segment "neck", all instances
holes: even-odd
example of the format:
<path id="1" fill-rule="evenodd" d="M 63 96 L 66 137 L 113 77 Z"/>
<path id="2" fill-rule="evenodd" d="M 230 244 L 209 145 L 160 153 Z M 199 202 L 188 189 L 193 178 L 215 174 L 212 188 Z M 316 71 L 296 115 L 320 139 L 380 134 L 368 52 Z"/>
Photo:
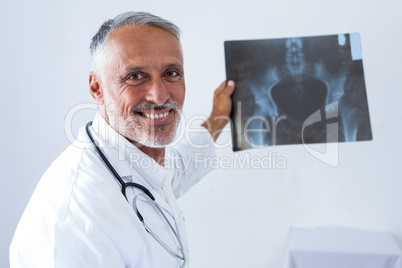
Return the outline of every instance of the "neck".
<path id="1" fill-rule="evenodd" d="M 144 153 L 156 161 L 159 165 L 164 166 L 165 150 L 165 148 L 153 148 L 145 146 L 146 145 L 137 146 L 139 144 L 134 144 Z"/>

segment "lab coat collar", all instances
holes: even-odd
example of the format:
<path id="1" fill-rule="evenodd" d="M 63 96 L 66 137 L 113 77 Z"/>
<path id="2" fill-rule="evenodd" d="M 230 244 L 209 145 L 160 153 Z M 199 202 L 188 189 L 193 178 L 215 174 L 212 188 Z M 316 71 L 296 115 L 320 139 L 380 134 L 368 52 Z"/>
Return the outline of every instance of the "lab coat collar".
<path id="1" fill-rule="evenodd" d="M 155 190 L 159 191 L 167 178 L 168 169 L 161 166 L 154 160 L 143 152 L 124 137 L 114 130 L 99 113 L 97 113 L 92 125 L 94 130 L 98 135 L 98 145 L 108 158 L 121 177 L 130 176 L 134 177 L 138 174 Z"/>

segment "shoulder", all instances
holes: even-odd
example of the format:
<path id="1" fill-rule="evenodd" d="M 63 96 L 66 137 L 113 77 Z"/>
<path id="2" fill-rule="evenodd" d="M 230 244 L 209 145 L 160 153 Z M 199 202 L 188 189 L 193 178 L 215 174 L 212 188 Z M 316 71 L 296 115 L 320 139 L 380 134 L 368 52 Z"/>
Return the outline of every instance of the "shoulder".
<path id="1" fill-rule="evenodd" d="M 127 241 L 127 232 L 122 231 L 136 229 L 143 231 L 131 207 L 122 194 L 119 185 L 89 144 L 83 146 L 78 142 L 70 145 L 51 165 L 40 180 L 19 223 L 10 248 L 10 260 L 13 255 L 14 261 L 19 259 L 19 255 L 35 253 L 39 257 L 27 255 L 27 260 L 41 260 L 51 256 L 56 246 L 59 250 L 79 252 L 80 247 L 88 251 L 95 250 L 91 256 L 107 255 L 107 252 L 113 252 L 117 255 L 111 259 L 119 261 L 118 250 L 121 246 L 117 241 Z M 102 266 L 83 265 L 79 267 L 98 267 Z M 123 266 L 113 264 L 107 267 L 114 267 Z M 43 267 L 53 265 L 37 265 Z M 140 233 L 134 231 L 134 236 Z M 80 265 L 73 265 L 70 267 L 77 267 Z M 73 256 L 78 260 L 79 256 Z M 64 257 L 58 257 L 58 261 Z M 38 252 L 39 248 L 44 249 Z"/>
<path id="2" fill-rule="evenodd" d="M 110 206 L 127 205 L 126 201 L 120 192 L 119 185 L 109 171 L 103 164 L 98 156 L 89 145 L 83 146 L 74 142 L 51 164 L 40 180 L 36 188 L 20 221 L 20 225 L 26 227 L 35 221 L 39 224 L 72 219 L 79 221 L 88 221 L 96 224 L 101 221 L 99 215 L 104 215 L 98 212 L 103 211 Z"/>
<path id="3" fill-rule="evenodd" d="M 41 178 L 32 195 L 30 200 L 20 221 L 20 225 L 22 225 L 26 222 L 39 221 L 45 222 L 52 221 L 60 217 L 61 211 L 67 209 L 69 199 L 74 187 L 74 185 L 78 177 L 78 171 L 83 164 L 83 158 L 90 153 L 88 148 L 82 148 L 78 147 L 74 144 L 71 144 L 68 148 L 57 157 L 49 167 Z"/>

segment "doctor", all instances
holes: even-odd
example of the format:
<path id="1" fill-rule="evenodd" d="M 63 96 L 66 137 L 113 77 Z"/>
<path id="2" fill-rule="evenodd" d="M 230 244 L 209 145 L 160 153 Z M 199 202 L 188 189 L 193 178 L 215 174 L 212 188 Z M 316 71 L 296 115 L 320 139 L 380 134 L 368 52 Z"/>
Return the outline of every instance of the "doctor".
<path id="1" fill-rule="evenodd" d="M 222 83 L 215 92 L 211 117 L 202 125 L 206 128 L 192 137 L 192 144 L 207 144 L 204 149 L 193 148 L 184 141 L 174 146 L 169 146 L 174 140 L 185 96 L 185 85 L 182 52 L 178 28 L 170 22 L 148 13 L 128 12 L 105 22 L 93 38 L 91 43 L 92 67 L 89 77 L 89 87 L 90 93 L 99 106 L 99 111 L 91 125 L 80 130 L 78 140 L 67 148 L 53 163 L 41 179 L 19 223 L 10 248 L 10 267 L 106 267 L 110 268 L 125 267 L 189 267 L 189 255 L 183 216 L 175 201 L 212 169 L 205 165 L 197 165 L 194 159 L 195 153 L 210 157 L 214 155 L 214 147 L 210 141 L 216 139 L 227 122 L 223 117 L 229 116 L 231 109 L 230 96 L 234 89 L 234 82 Z M 121 181 L 130 186 L 122 193 Z M 178 160 L 174 166 L 166 164 L 173 158 Z M 202 73 L 199 79 L 204 79 L 208 73 Z M 102 161 L 101 153 L 107 159 Z M 95 145 L 99 148 L 100 152 L 96 151 Z M 106 161 L 113 167 L 107 167 Z"/>

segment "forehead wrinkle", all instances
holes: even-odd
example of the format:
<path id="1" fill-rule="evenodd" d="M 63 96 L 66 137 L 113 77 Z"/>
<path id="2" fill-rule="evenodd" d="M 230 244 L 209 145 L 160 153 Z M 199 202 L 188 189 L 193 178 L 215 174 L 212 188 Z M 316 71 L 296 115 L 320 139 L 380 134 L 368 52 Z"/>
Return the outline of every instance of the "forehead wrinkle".
<path id="1" fill-rule="evenodd" d="M 130 71 L 134 71 L 138 70 L 150 72 L 152 70 L 161 70 L 170 66 L 176 66 L 183 69 L 183 58 L 181 45 L 179 40 L 170 33 L 163 30 L 152 27 L 146 29 L 146 33 L 137 31 L 145 29 L 139 26 L 128 26 L 117 29 L 111 33 L 107 41 L 106 47 L 109 60 L 108 61 L 112 68 L 114 73 L 117 72 L 118 75 L 126 74 Z M 167 47 L 165 46 L 160 47 L 156 39 L 154 39 L 160 35 L 164 38 L 171 35 L 171 38 L 166 39 L 171 45 Z M 138 45 L 141 43 L 144 43 L 148 45 Z"/>
<path id="2" fill-rule="evenodd" d="M 119 50 L 124 50 L 127 52 L 125 56 L 135 56 L 139 54 L 139 51 L 134 51 L 125 49 L 127 44 L 134 44 L 143 43 L 148 44 L 145 46 L 139 46 L 141 52 L 145 54 L 152 52 L 160 52 L 160 45 L 159 38 L 165 39 L 164 42 L 170 43 L 169 49 L 172 54 L 178 53 L 182 59 L 182 47 L 180 41 L 173 35 L 165 30 L 156 27 L 148 26 L 131 25 L 118 28 L 113 31 L 108 38 L 107 42 L 107 46 L 112 45 Z M 170 36 L 169 39 L 165 37 Z M 142 30 L 146 32 L 142 32 Z"/>

